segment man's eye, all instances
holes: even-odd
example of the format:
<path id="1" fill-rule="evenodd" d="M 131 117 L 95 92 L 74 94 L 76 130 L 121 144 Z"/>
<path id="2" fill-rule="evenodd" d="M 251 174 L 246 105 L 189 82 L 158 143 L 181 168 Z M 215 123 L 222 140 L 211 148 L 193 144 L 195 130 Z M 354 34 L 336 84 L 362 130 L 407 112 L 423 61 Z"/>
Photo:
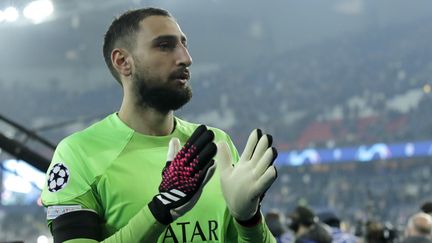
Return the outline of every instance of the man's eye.
<path id="1" fill-rule="evenodd" d="M 174 48 L 176 46 L 171 43 L 167 42 L 162 42 L 158 44 L 158 47 L 162 50 L 169 50 Z"/>

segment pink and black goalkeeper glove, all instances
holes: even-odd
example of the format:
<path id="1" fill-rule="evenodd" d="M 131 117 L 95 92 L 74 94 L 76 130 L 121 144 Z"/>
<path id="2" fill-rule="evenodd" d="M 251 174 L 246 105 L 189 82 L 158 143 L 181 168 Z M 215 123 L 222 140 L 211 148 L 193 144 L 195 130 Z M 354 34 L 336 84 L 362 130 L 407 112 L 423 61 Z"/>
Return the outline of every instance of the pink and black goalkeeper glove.
<path id="1" fill-rule="evenodd" d="M 167 162 L 162 172 L 162 181 L 159 187 L 159 192 L 148 205 L 150 210 L 155 218 L 161 223 L 167 225 L 193 208 L 200 196 L 203 188 L 214 173 L 215 167 L 213 158 L 216 154 L 217 148 L 213 141 L 214 137 L 214 133 L 206 128 L 204 125 L 200 125 L 194 132 L 183 147 L 180 150 L 180 141 L 176 138 L 171 139 L 169 146 L 167 157 Z"/>

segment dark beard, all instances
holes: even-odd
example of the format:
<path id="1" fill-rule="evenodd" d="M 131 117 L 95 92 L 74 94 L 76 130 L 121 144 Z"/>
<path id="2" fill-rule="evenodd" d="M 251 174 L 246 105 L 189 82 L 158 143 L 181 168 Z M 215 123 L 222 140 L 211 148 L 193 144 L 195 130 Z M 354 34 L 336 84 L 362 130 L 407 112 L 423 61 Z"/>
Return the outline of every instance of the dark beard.
<path id="1" fill-rule="evenodd" d="M 151 83 L 157 83 L 157 81 L 147 79 L 136 74 L 134 76 L 134 86 L 135 94 L 137 98 L 137 103 L 139 106 L 152 108 L 162 113 L 167 113 L 170 111 L 179 109 L 184 105 L 189 102 L 192 96 L 192 89 L 188 86 L 181 88 L 172 87 L 167 84 L 159 86 L 151 86 L 146 84 Z"/>

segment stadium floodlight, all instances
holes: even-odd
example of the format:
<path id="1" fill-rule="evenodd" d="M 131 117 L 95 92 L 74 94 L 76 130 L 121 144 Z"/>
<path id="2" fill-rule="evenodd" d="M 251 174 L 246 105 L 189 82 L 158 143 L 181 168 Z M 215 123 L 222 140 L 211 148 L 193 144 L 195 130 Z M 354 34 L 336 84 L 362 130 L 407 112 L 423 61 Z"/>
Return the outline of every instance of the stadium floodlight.
<path id="1" fill-rule="evenodd" d="M 38 0 L 31 2 L 27 5 L 26 6 L 23 11 L 24 16 L 29 19 L 34 23 L 39 23 L 41 22 L 53 13 L 54 9 L 52 1 L 48 0 Z"/>
<path id="2" fill-rule="evenodd" d="M 25 162 L 20 160 L 10 159 L 2 162 L 2 167 L 3 171 L 8 173 L 3 174 L 4 184 L 4 189 L 11 191 L 19 192 L 23 193 L 27 193 L 31 191 L 32 187 L 36 186 L 40 191 L 45 183 L 45 174 L 37 170 Z"/>
<path id="3" fill-rule="evenodd" d="M 423 87 L 423 91 L 426 95 L 427 94 L 431 93 L 432 89 L 432 86 L 429 84 L 425 84 Z"/>
<path id="4" fill-rule="evenodd" d="M 32 189 L 32 185 L 27 181 L 20 177 L 15 175 L 8 175 L 3 178 L 3 188 L 8 191 L 21 193 L 25 194 L 30 193 Z"/>
<path id="5" fill-rule="evenodd" d="M 37 239 L 37 243 L 48 243 L 49 242 L 48 237 L 44 235 L 40 235 Z"/>
<path id="6" fill-rule="evenodd" d="M 5 20 L 9 22 L 13 22 L 17 20 L 19 16 L 18 10 L 14 7 L 7 7 L 3 12 L 3 16 Z"/>

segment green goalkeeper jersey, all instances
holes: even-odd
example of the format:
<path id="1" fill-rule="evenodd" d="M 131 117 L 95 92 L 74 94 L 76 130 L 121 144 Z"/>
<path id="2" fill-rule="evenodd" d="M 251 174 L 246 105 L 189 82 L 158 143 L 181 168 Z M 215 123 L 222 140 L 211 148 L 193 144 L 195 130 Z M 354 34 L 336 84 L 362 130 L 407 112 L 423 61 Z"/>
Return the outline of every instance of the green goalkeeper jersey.
<path id="1" fill-rule="evenodd" d="M 255 241 L 254 239 L 273 243 L 274 239 L 263 221 L 259 224 L 251 228 L 240 226 L 230 215 L 223 197 L 220 184 L 218 169 L 205 187 L 197 204 L 188 212 L 167 226 L 158 223 L 148 209 L 147 205 L 158 192 L 158 188 L 161 181 L 161 172 L 165 165 L 169 141 L 173 137 L 178 137 L 183 145 L 198 125 L 175 118 L 175 130 L 169 136 L 147 136 L 134 131 L 121 121 L 115 112 L 101 121 L 82 131 L 69 136 L 60 142 L 55 152 L 47 174 L 47 183 L 42 193 L 42 203 L 48 208 L 47 213 L 48 225 L 56 217 L 63 213 L 80 209 L 91 210 L 97 213 L 103 221 L 103 234 L 105 239 L 110 238 L 111 242 L 121 242 L 121 230 L 131 226 L 133 230 L 152 231 L 157 232 L 157 242 L 228 242 Z M 238 154 L 229 136 L 219 129 L 211 128 L 215 135 L 215 142 L 228 141 L 234 161 L 238 161 Z M 140 241 L 138 239 L 122 238 L 128 241 Z"/>

